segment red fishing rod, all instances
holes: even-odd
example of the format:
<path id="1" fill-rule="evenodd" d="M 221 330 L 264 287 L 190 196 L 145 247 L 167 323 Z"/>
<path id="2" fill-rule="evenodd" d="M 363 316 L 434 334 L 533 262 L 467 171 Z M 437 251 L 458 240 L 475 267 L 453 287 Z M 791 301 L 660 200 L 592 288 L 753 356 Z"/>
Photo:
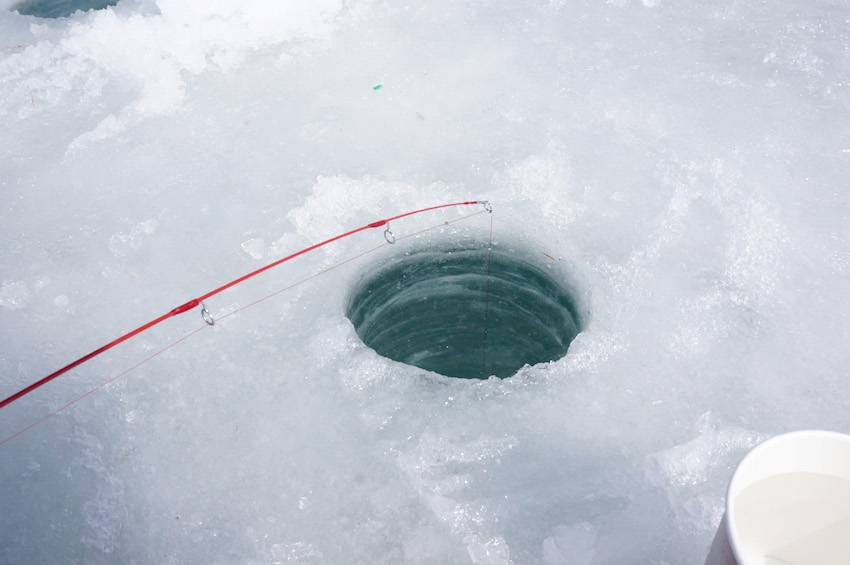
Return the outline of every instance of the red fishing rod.
<path id="1" fill-rule="evenodd" d="M 468 201 L 429 207 L 398 215 L 387 219 L 376 221 L 301 250 L 245 275 L 171 310 L 171 311 L 128 333 L 56 371 L 5 399 L 0 402 L 0 408 L 2 408 L 72 369 L 136 335 L 170 318 L 193 309 L 200 305 L 202 309 L 202 316 L 207 324 L 213 325 L 214 321 L 203 303 L 204 300 L 257 275 L 292 259 L 328 244 L 368 229 L 383 227 L 388 225 L 392 221 L 417 214 L 443 208 L 481 204 L 490 211 L 489 203 L 485 201 Z M 389 243 L 394 243 L 394 237 L 387 226 L 384 235 Z"/>

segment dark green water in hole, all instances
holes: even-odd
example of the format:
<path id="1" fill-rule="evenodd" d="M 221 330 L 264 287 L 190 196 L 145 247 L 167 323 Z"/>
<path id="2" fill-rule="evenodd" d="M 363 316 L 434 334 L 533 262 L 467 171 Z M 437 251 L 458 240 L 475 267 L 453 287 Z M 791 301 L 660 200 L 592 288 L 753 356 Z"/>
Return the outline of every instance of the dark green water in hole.
<path id="1" fill-rule="evenodd" d="M 571 342 L 581 330 L 581 322 L 574 298 L 545 271 L 522 260 L 517 256 L 493 249 L 490 269 L 488 306 L 488 248 L 484 245 L 479 248 L 469 248 L 420 251 L 397 258 L 359 283 L 350 297 L 347 314 L 363 342 L 383 356 L 447 376 L 466 378 L 510 377 L 525 365 L 556 360 L 565 355 Z M 487 347 L 485 352 L 485 317 Z"/>
<path id="2" fill-rule="evenodd" d="M 117 4 L 118 0 L 24 0 L 12 6 L 12 11 L 17 11 L 23 15 L 29 15 L 46 18 L 57 18 L 69 16 L 78 10 L 86 11 L 94 9 L 102 9 L 108 6 L 113 6 Z"/>

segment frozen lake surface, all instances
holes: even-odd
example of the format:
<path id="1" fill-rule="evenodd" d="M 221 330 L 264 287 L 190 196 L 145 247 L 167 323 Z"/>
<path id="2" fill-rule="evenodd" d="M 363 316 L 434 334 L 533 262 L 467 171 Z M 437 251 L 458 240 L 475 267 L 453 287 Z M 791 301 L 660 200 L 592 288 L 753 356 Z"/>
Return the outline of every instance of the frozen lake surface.
<path id="1" fill-rule="evenodd" d="M 445 563 L 610 565 L 703 563 L 722 512 L 727 481 L 740 458 L 760 440 L 786 431 L 815 428 L 850 433 L 850 244 L 850 5 L 841 0 L 781 2 L 630 0 L 435 1 L 313 0 L 309 2 L 122 0 L 114 7 L 52 20 L 22 15 L 0 0 L 0 397 L 5 397 L 105 343 L 214 288 L 295 251 L 371 222 L 425 207 L 470 199 L 491 201 L 494 246 L 521 251 L 529 262 L 574 289 L 583 325 L 566 356 L 503 380 L 451 379 L 381 357 L 361 342 L 344 313 L 353 287 L 396 256 L 431 245 L 489 241 L 490 216 L 453 208 L 393 222 L 396 237 L 436 228 L 378 249 L 249 308 L 251 303 L 383 244 L 382 230 L 367 230 L 282 265 L 206 301 L 218 324 L 208 329 L 196 311 L 173 318 L 0 410 L 0 442 L 111 379 L 115 380 L 0 447 L 0 563 Z"/>

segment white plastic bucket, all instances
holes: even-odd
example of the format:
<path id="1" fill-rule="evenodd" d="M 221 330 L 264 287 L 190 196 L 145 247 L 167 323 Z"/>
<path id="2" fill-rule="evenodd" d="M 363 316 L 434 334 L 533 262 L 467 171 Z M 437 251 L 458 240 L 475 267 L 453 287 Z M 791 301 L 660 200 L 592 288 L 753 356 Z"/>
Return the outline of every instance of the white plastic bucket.
<path id="1" fill-rule="evenodd" d="M 726 509 L 705 565 L 850 565 L 850 436 L 829 431 L 800 431 L 777 436 L 758 445 L 745 456 L 734 472 L 727 491 Z"/>

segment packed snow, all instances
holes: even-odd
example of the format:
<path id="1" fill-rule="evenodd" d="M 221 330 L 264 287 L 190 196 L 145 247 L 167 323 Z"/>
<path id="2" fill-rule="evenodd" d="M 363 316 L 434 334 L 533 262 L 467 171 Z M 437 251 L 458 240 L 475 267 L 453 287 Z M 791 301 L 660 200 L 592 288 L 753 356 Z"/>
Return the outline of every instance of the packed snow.
<path id="1" fill-rule="evenodd" d="M 297 250 L 375 221 L 433 205 L 470 200 L 492 201 L 493 244 L 524 248 L 530 260 L 577 290 L 584 327 L 563 359 L 525 368 L 507 380 L 450 379 L 384 358 L 361 343 L 344 312 L 350 291 L 362 277 L 400 252 L 460 237 L 487 243 L 490 217 L 474 207 L 432 211 L 392 223 L 397 236 L 440 227 L 385 246 L 381 230 L 367 230 L 290 261 L 206 301 L 217 325 L 208 328 L 196 308 L 143 333 L 0 410 L 0 442 L 65 406 L 55 415 L 0 445 L 0 563 L 441 563 L 599 565 L 702 564 L 723 513 L 725 489 L 736 463 L 755 444 L 781 432 L 815 428 L 850 433 L 850 221 L 850 6 L 842 0 L 759 2 L 737 0 L 309 1 L 121 0 L 116 6 L 55 19 L 18 14 L 11 0 L 0 0 L 0 397 L 5 398 L 86 353 L 190 300 Z M 336 265 L 333 269 L 251 307 L 246 306 Z"/>

